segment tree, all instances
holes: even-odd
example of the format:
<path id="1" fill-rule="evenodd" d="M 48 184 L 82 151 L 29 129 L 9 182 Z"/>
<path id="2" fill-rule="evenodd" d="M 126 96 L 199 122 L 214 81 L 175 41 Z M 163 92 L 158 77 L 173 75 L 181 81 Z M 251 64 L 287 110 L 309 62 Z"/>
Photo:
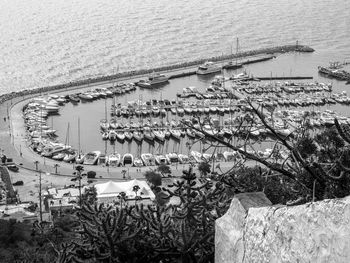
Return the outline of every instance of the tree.
<path id="1" fill-rule="evenodd" d="M 141 188 L 137 185 L 135 185 L 133 186 L 133 190 L 135 193 L 135 206 L 137 201 L 138 200 L 139 200 L 138 192 L 140 189 Z"/>
<path id="2" fill-rule="evenodd" d="M 169 166 L 165 164 L 160 164 L 162 165 L 159 165 L 157 169 L 161 174 L 163 176 L 167 174 L 171 174 L 171 170 Z"/>
<path id="3" fill-rule="evenodd" d="M 151 189 L 154 190 L 160 186 L 162 185 L 162 176 L 157 172 L 153 170 L 149 170 L 145 172 L 144 175 L 147 181 L 150 185 Z"/>
<path id="4" fill-rule="evenodd" d="M 276 127 L 273 113 L 274 109 L 254 104 L 247 98 L 244 109 L 245 115 L 235 118 L 234 131 L 228 140 L 214 133 L 208 133 L 208 128 L 204 129 L 204 125 L 209 125 L 199 119 L 196 124 L 182 123 L 188 127 L 193 129 L 205 136 L 210 148 L 227 148 L 239 155 L 241 160 L 232 163 L 232 168 L 219 176 L 219 180 L 236 191 L 243 187 L 235 180 L 235 172 L 241 168 L 255 162 L 269 171 L 270 176 L 276 176 L 281 180 L 289 179 L 288 189 L 289 193 L 296 193 L 299 201 L 305 202 L 313 200 L 321 200 L 325 198 L 343 197 L 345 193 L 350 194 L 350 190 L 345 183 L 349 181 L 350 167 L 346 166 L 346 157 L 350 151 L 349 145 L 342 146 L 341 140 L 347 142 L 346 138 L 350 133 L 350 125 L 342 125 L 335 119 L 336 132 L 327 130 L 328 135 L 320 133 L 311 135 L 309 122 L 302 121 L 290 129 Z M 270 152 L 263 153 L 259 148 L 262 142 L 273 145 Z M 332 138 L 333 143 L 327 144 L 325 138 Z M 316 139 L 317 135 L 324 137 L 320 140 Z M 262 131 L 264 136 L 255 136 Z M 280 154 L 274 154 L 278 148 Z M 337 132 L 340 136 L 334 136 Z"/>
<path id="5" fill-rule="evenodd" d="M 209 163 L 207 162 L 202 162 L 198 164 L 198 169 L 201 175 L 201 177 L 203 177 L 207 176 L 207 174 L 211 172 L 211 168 Z"/>
<path id="6" fill-rule="evenodd" d="M 94 186 L 90 186 L 92 187 L 85 188 L 85 192 L 82 195 L 82 201 L 91 205 L 94 205 L 97 200 L 97 192 L 95 187 Z"/>
<path id="7" fill-rule="evenodd" d="M 214 239 L 215 219 L 224 214 L 229 206 L 230 200 L 224 192 L 225 188 L 221 182 L 214 185 L 206 180 L 200 183 L 191 168 L 189 171 L 184 171 L 181 180 L 176 181 L 172 186 L 173 190 L 163 189 L 170 196 L 176 197 L 181 201 L 176 205 L 163 206 L 155 205 L 144 206 L 143 204 L 132 206 L 126 206 L 122 208 L 100 205 L 84 205 L 79 211 L 81 221 L 82 235 L 79 242 L 73 241 L 65 245 L 66 249 L 58 249 L 60 258 L 71 257 L 71 261 L 87 260 L 98 262 L 149 262 L 153 263 L 166 262 L 214 262 Z"/>

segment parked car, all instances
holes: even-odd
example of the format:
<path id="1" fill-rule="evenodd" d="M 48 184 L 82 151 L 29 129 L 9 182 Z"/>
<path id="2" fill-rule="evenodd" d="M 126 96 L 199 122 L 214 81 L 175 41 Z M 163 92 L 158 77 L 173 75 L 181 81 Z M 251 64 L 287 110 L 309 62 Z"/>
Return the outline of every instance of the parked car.
<path id="1" fill-rule="evenodd" d="M 12 184 L 15 186 L 20 186 L 24 185 L 24 182 L 22 181 L 16 181 L 16 182 Z"/>
<path id="2" fill-rule="evenodd" d="M 18 166 L 17 166 L 14 164 L 9 164 L 11 165 L 7 165 L 7 168 L 12 171 L 14 172 L 18 172 L 19 169 Z"/>

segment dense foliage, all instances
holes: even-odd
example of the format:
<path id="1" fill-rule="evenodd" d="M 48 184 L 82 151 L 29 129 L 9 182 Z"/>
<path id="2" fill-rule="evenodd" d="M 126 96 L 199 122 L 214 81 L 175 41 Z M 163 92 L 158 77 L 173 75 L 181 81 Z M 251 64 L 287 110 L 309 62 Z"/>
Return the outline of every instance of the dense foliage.
<path id="1" fill-rule="evenodd" d="M 214 262 L 214 227 L 215 219 L 222 215 L 228 207 L 229 201 L 228 197 L 225 193 L 225 189 L 221 183 L 214 184 L 206 180 L 198 181 L 196 175 L 190 170 L 184 171 L 182 178 L 164 190 L 171 197 L 176 197 L 180 202 L 166 206 L 153 205 L 147 206 L 140 204 L 122 207 L 117 206 L 85 204 L 79 212 L 79 216 L 81 220 L 81 237 L 68 245 L 70 261 L 99 262 Z M 60 257 L 66 258 L 68 255 L 61 249 Z"/>

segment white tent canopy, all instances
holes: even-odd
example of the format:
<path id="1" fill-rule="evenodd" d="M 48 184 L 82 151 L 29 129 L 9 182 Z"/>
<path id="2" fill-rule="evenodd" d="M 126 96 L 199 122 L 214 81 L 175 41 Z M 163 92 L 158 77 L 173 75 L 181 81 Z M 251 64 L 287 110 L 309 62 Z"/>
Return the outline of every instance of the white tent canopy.
<path id="1" fill-rule="evenodd" d="M 106 198 L 117 197 L 121 192 L 125 192 L 127 198 L 129 199 L 133 199 L 136 197 L 136 193 L 133 191 L 133 187 L 137 185 L 139 186 L 139 190 L 137 192 L 137 196 L 139 196 L 143 199 L 147 198 L 148 199 L 154 200 L 155 196 L 148 184 L 144 181 L 140 181 L 136 179 L 133 180 L 125 182 L 117 182 L 109 181 L 105 183 L 97 184 L 95 186 L 97 194 L 97 198 L 100 199 Z"/>

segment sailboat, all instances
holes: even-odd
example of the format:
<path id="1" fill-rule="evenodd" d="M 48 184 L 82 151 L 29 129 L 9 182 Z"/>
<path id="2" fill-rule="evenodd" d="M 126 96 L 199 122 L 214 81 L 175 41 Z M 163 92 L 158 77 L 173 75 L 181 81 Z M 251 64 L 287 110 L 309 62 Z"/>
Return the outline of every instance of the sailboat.
<path id="1" fill-rule="evenodd" d="M 80 142 L 80 118 L 78 118 L 78 155 L 76 157 L 76 163 L 78 164 L 82 164 L 84 162 L 85 156 L 85 155 L 81 153 Z"/>
<path id="2" fill-rule="evenodd" d="M 237 60 L 238 55 L 239 41 L 237 37 L 236 48 L 236 57 L 235 61 L 230 61 L 222 67 L 224 68 L 222 69 L 237 69 L 242 67 L 243 65 L 242 63 L 238 63 Z"/>

